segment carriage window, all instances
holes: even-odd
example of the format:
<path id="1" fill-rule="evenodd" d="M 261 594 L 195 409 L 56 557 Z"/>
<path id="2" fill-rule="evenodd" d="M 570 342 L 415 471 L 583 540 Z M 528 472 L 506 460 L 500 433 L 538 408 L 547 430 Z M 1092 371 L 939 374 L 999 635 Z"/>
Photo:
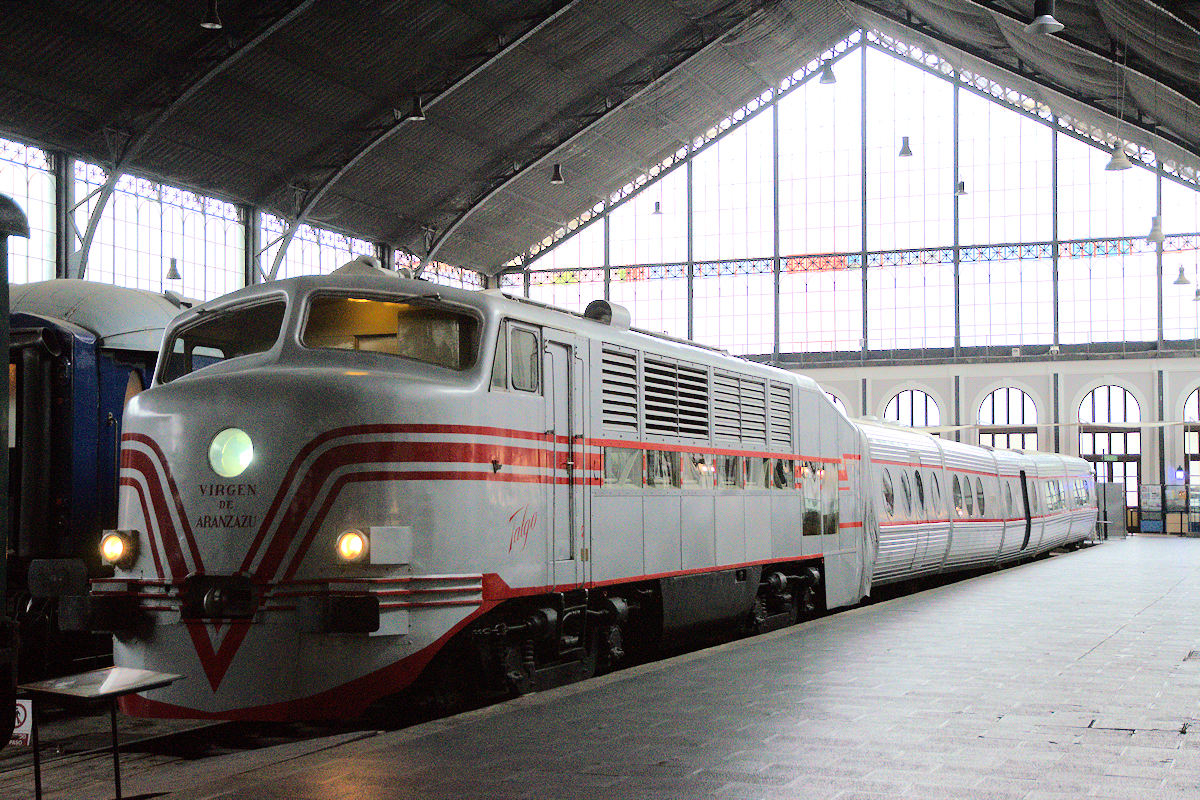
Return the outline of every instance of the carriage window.
<path id="1" fill-rule="evenodd" d="M 711 462 L 711 457 L 698 453 L 684 453 L 681 459 L 681 487 L 692 489 L 711 489 L 713 485 L 713 472 Z"/>
<path id="2" fill-rule="evenodd" d="M 955 515 L 960 518 L 965 516 L 966 512 L 962 489 L 960 483 L 959 477 L 955 474 L 952 481 L 952 497 L 955 510 Z"/>
<path id="3" fill-rule="evenodd" d="M 925 494 L 922 476 L 920 470 L 914 471 L 914 484 L 917 502 L 917 510 L 923 514 L 925 510 Z"/>
<path id="4" fill-rule="evenodd" d="M 492 388 L 504 390 L 508 388 L 507 349 L 507 325 L 502 323 L 499 327 L 492 371 Z"/>
<path id="5" fill-rule="evenodd" d="M 748 457 L 745 459 L 746 465 L 746 488 L 769 488 L 769 471 L 768 466 L 770 459 L 766 459 L 758 457 Z"/>
<path id="6" fill-rule="evenodd" d="M 444 306 L 419 302 L 390 301 L 342 296 L 317 296 L 312 299 L 301 339 L 305 347 L 377 352 L 461 371 L 475 363 L 480 326 L 478 320 L 464 312 Z"/>
<path id="7" fill-rule="evenodd" d="M 800 480 L 802 491 L 803 515 L 803 536 L 821 535 L 821 487 L 816 464 L 809 462 L 802 462 L 800 468 Z"/>
<path id="8" fill-rule="evenodd" d="M 642 451 L 637 449 L 614 447 L 605 447 L 604 452 L 604 464 L 603 485 L 613 487 L 625 487 L 640 488 L 642 484 Z"/>
<path id="9" fill-rule="evenodd" d="M 969 477 L 964 476 L 962 480 L 962 493 L 967 517 L 974 516 L 974 497 L 971 484 Z"/>
<path id="10" fill-rule="evenodd" d="M 978 512 L 981 517 L 985 515 L 985 496 L 983 484 L 980 478 L 976 476 L 975 483 Z"/>
<path id="11" fill-rule="evenodd" d="M 539 391 L 539 358 L 538 337 L 534 332 L 514 327 L 511 332 L 510 359 L 512 387 L 520 391 L 535 392 Z"/>
<path id="12" fill-rule="evenodd" d="M 932 516 L 942 516 L 940 486 L 937 472 L 930 472 L 930 497 L 932 509 Z"/>
<path id="13" fill-rule="evenodd" d="M 1014 517 L 1014 507 L 1011 483 L 1006 482 L 1005 486 L 1005 490 L 1006 512 L 1008 517 Z"/>
<path id="14" fill-rule="evenodd" d="M 910 485 L 907 472 L 903 471 L 900 474 L 900 481 L 903 504 L 905 515 L 911 515 L 912 511 L 912 501 Z"/>
<path id="15" fill-rule="evenodd" d="M 886 468 L 882 473 L 882 489 L 886 512 L 890 516 L 895 516 L 895 498 L 892 480 L 890 473 Z"/>
<path id="16" fill-rule="evenodd" d="M 794 487 L 794 462 L 788 459 L 773 459 L 772 483 L 772 487 L 778 489 L 790 489 Z"/>
<path id="17" fill-rule="evenodd" d="M 264 352 L 271 349 L 279 338 L 286 306 L 282 298 L 269 301 L 209 311 L 201 309 L 197 319 L 184 327 L 172 330 L 164 350 L 165 354 L 159 376 L 159 382 L 166 383 L 202 368 L 230 358 Z"/>
<path id="18" fill-rule="evenodd" d="M 716 475 L 718 488 L 728 489 L 733 488 L 742 488 L 744 484 L 743 468 L 741 462 L 741 456 L 719 455 L 716 458 Z"/>
<path id="19" fill-rule="evenodd" d="M 646 451 L 646 483 L 647 487 L 668 488 L 679 486 L 679 452 Z"/>

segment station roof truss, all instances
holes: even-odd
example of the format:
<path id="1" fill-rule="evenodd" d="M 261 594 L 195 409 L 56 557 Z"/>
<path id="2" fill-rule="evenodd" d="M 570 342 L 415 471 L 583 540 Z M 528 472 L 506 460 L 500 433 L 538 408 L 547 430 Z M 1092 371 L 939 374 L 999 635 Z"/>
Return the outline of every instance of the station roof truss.
<path id="1" fill-rule="evenodd" d="M 110 171 L 147 175 L 264 209 L 287 221 L 286 239 L 304 221 L 395 247 L 416 257 L 494 274 L 526 264 L 538 251 L 619 202 L 811 73 L 822 61 L 842 55 L 856 30 L 869 30 L 869 43 L 956 75 L 958 80 L 1101 145 L 1125 147 L 1129 156 L 1194 186 L 1200 166 L 1200 3 L 1159 4 L 1145 0 L 1059 0 L 1054 13 L 1066 29 L 1050 36 L 1024 31 L 1033 14 L 1033 0 L 507 0 L 479 4 L 440 0 L 220 0 L 221 30 L 201 29 L 206 0 L 67 0 L 5 4 L 7 39 L 20 44 L 0 66 L 0 132 L 94 161 Z M 550 182 L 555 167 L 565 180 Z"/>

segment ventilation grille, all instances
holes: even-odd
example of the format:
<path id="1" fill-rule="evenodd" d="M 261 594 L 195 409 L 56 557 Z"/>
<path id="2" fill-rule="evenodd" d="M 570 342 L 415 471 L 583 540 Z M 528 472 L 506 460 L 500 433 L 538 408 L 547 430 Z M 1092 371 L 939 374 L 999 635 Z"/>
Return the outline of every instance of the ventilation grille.
<path id="1" fill-rule="evenodd" d="M 604 427 L 610 430 L 625 431 L 636 433 L 638 428 L 637 397 L 637 362 L 635 353 L 621 351 L 604 347 L 602 358 L 602 379 L 603 385 L 602 420 Z"/>
<path id="2" fill-rule="evenodd" d="M 714 409 L 714 424 L 717 437 L 728 439 L 739 439 L 745 442 L 766 443 L 767 417 L 766 387 L 763 381 L 718 372 L 714 377 L 713 403 Z"/>
<path id="3" fill-rule="evenodd" d="M 767 403 L 765 382 L 744 378 L 741 381 L 741 404 L 742 438 L 743 442 L 755 442 L 766 443 L 767 423 Z"/>
<path id="4" fill-rule="evenodd" d="M 740 385 L 737 377 L 716 372 L 714 376 L 713 404 L 714 408 L 714 427 L 716 437 L 724 439 L 740 439 L 741 432 L 740 419 Z"/>
<path id="5" fill-rule="evenodd" d="M 790 453 L 794 452 L 792 438 L 792 393 L 790 385 L 771 382 L 770 387 L 770 445 L 773 450 Z"/>
<path id="6" fill-rule="evenodd" d="M 709 431 L 708 408 L 708 377 L 705 369 L 646 355 L 643 368 L 645 392 L 644 399 L 646 433 L 707 439 Z"/>

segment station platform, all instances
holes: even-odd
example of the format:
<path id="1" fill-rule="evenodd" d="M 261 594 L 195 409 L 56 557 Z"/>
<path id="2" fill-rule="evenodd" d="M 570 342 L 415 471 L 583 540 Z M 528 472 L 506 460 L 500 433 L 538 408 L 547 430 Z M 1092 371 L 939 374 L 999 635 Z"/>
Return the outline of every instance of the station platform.
<path id="1" fill-rule="evenodd" d="M 129 776 L 126 796 L 244 800 L 312 800 L 396 798 L 559 798 L 608 800 L 670 798 L 953 798 L 1035 800 L 1094 798 L 1200 798 L 1200 540 L 1142 536 L 1115 541 L 828 617 L 774 633 L 738 641 L 409 729 L 326 740 L 176 764 Z"/>

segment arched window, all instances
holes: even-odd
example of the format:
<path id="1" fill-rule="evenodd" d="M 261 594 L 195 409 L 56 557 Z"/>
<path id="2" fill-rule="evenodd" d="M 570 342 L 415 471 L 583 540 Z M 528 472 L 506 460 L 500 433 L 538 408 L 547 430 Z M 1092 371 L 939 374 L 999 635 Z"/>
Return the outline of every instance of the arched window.
<path id="1" fill-rule="evenodd" d="M 884 419 L 912 427 L 936 426 L 941 424 L 940 419 L 940 411 L 937 403 L 930 395 L 923 391 L 914 389 L 901 391 L 890 400 L 884 411 Z"/>
<path id="2" fill-rule="evenodd" d="M 848 414 L 846 407 L 842 400 L 831 392 L 826 391 L 825 394 L 836 408 L 844 414 Z"/>
<path id="3" fill-rule="evenodd" d="M 1183 415 L 1184 425 L 1184 453 L 1187 482 L 1191 485 L 1200 485 L 1200 388 L 1190 394 L 1184 404 Z"/>
<path id="4" fill-rule="evenodd" d="M 1140 443 L 1140 406 L 1132 394 L 1121 386 L 1107 385 L 1095 388 L 1085 396 L 1079 407 L 1079 451 L 1081 456 L 1092 464 L 1097 481 L 1124 483 L 1127 506 L 1136 506 L 1139 481 Z"/>
<path id="5" fill-rule="evenodd" d="M 1034 450 L 1038 449 L 1037 424 L 1038 420 L 1036 406 L 1031 396 L 1022 390 L 1014 387 L 1000 387 L 985 397 L 978 410 L 979 434 L 979 444 L 1008 449 L 1027 449 Z"/>

